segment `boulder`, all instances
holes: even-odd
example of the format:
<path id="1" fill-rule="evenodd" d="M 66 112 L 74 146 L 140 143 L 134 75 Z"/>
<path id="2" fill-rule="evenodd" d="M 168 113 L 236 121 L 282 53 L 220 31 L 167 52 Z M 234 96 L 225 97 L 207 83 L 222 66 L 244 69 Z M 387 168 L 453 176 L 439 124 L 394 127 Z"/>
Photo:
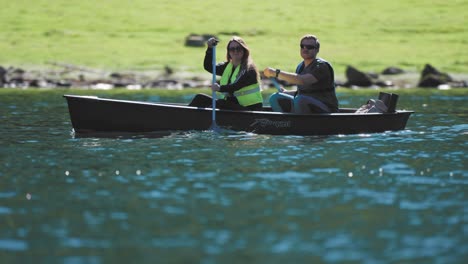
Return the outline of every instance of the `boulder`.
<path id="1" fill-rule="evenodd" d="M 187 36 L 185 42 L 185 46 L 194 47 L 203 47 L 206 45 L 206 41 L 210 38 L 216 36 L 209 34 L 205 34 L 201 35 L 195 34 L 189 34 L 191 35 Z"/>
<path id="2" fill-rule="evenodd" d="M 0 87 L 3 87 L 6 82 L 6 73 L 7 73 L 6 69 L 1 66 L 0 67 Z"/>
<path id="3" fill-rule="evenodd" d="M 382 71 L 382 74 L 385 75 L 395 75 L 404 73 L 406 72 L 402 69 L 397 67 L 391 66 L 389 67 L 388 67 Z"/>
<path id="4" fill-rule="evenodd" d="M 442 72 L 441 72 L 431 65 L 430 64 L 426 64 L 423 70 L 422 69 L 420 80 L 418 84 L 419 87 L 438 87 L 439 85 L 448 84 L 448 83 L 453 81 L 452 77 L 446 73 Z"/>
<path id="5" fill-rule="evenodd" d="M 20 68 L 14 68 L 10 67 L 7 71 L 6 75 L 7 79 L 6 77 L 8 83 L 12 83 L 16 85 L 24 83 L 25 80 L 24 79 L 25 70 L 24 70 Z"/>
<path id="6" fill-rule="evenodd" d="M 357 86 L 368 87 L 373 85 L 373 81 L 371 76 L 370 75 L 359 70 L 351 66 L 347 66 L 346 71 L 347 83 L 346 81 L 345 86 Z"/>

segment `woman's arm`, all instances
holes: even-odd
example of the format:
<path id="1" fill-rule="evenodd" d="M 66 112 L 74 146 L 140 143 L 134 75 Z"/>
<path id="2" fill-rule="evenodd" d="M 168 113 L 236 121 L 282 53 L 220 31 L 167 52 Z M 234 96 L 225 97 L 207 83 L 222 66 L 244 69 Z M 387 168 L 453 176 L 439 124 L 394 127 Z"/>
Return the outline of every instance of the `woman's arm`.
<path id="1" fill-rule="evenodd" d="M 204 63 L 204 69 L 210 73 L 212 73 L 212 59 L 213 55 L 212 48 L 208 47 L 205 54 Z M 227 64 L 226 62 L 223 62 L 216 65 L 216 75 L 221 76 Z"/>

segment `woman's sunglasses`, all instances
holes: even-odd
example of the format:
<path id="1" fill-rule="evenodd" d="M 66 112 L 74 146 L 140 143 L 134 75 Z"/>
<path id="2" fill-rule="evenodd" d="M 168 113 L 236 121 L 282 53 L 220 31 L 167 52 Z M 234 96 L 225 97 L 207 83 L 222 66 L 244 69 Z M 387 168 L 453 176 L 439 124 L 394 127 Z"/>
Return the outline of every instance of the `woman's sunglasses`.
<path id="1" fill-rule="evenodd" d="M 233 51 L 239 52 L 243 51 L 243 48 L 239 46 L 237 47 L 230 47 L 227 49 L 231 52 L 235 52 Z"/>
<path id="2" fill-rule="evenodd" d="M 300 44 L 300 48 L 302 49 L 306 48 L 308 50 L 312 50 L 316 48 L 316 46 L 312 45 L 306 45 Z"/>

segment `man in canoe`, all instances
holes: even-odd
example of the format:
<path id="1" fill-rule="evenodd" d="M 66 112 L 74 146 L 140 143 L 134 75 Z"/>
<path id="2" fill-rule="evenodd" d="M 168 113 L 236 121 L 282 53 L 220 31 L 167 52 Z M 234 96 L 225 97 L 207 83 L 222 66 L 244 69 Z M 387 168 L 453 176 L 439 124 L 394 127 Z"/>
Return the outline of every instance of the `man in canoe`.
<path id="1" fill-rule="evenodd" d="M 334 72 L 332 66 L 325 60 L 317 57 L 320 47 L 319 39 L 313 35 L 304 35 L 300 41 L 300 54 L 303 60 L 297 67 L 295 73 L 283 71 L 279 69 L 269 68 L 264 69 L 264 75 L 269 78 L 275 78 L 297 85 L 297 91 L 288 91 L 281 87 L 281 91 L 274 94 L 270 97 L 270 104 L 274 111 L 283 112 L 292 112 L 301 114 L 314 113 L 329 113 L 338 111 L 338 102 L 335 91 Z"/>
<path id="2" fill-rule="evenodd" d="M 242 38 L 234 36 L 228 43 L 226 57 L 226 61 L 216 65 L 216 75 L 220 75 L 221 79 L 219 83 L 213 83 L 211 89 L 218 92 L 216 106 L 221 109 L 242 110 L 261 110 L 263 105 L 263 100 L 260 87 L 260 76 L 256 66 L 253 61 L 250 55 L 250 50 L 245 42 Z M 212 73 L 213 49 L 217 42 L 216 38 L 210 38 L 207 42 L 208 47 L 205 54 L 204 63 L 204 67 L 208 72 Z M 197 94 L 190 103 L 189 106 L 204 107 L 212 107 L 212 97 L 204 94 Z"/>

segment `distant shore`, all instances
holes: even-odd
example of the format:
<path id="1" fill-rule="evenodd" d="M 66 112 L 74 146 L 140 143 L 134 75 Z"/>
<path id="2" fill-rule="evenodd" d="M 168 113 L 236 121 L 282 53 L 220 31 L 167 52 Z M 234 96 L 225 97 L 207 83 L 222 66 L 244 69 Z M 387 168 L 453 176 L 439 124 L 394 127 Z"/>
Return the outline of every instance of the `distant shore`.
<path id="1" fill-rule="evenodd" d="M 54 63 L 48 68 L 27 69 L 10 66 L 6 68 L 0 66 L 0 87 L 7 88 L 66 88 L 111 89 L 115 88 L 138 89 L 156 88 L 167 89 L 202 88 L 209 87 L 211 80 L 211 74 L 202 72 L 196 73 L 185 71 L 176 71 L 168 67 L 161 71 L 115 71 L 105 70 L 60 63 Z M 403 88 L 409 88 L 420 87 L 424 72 L 411 72 L 400 70 L 394 67 L 388 67 L 394 72 L 366 73 L 349 66 L 345 74 L 336 74 L 335 79 L 337 87 L 358 88 L 376 88 L 380 87 Z M 443 76 L 445 80 L 438 80 L 434 83 L 429 83 L 428 88 L 432 87 L 441 89 L 460 88 L 468 88 L 468 73 L 442 73 L 435 69 L 430 69 Z M 262 88 L 275 88 L 270 80 L 262 76 Z M 282 82 L 283 87 L 290 84 Z"/>

